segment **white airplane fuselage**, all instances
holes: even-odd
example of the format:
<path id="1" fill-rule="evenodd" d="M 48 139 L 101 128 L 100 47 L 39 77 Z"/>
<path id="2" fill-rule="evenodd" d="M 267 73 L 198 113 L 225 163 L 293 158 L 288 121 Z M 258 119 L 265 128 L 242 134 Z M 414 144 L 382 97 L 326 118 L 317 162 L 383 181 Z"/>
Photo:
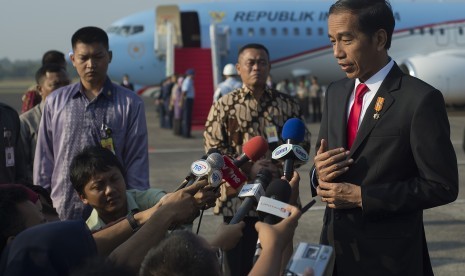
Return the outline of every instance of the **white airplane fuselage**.
<path id="1" fill-rule="evenodd" d="M 177 5 L 181 14 L 192 13 L 198 15 L 199 41 L 198 48 L 211 48 L 209 29 L 211 24 L 215 22 L 217 29 L 226 34 L 228 51 L 219 60 L 220 69 L 227 63 L 236 63 L 238 48 L 249 43 L 261 43 L 269 49 L 272 66 L 271 74 L 274 81 L 295 77 L 301 74 L 315 74 L 323 85 L 344 77 L 335 59 L 327 34 L 327 24 L 328 10 L 333 1 L 251 1 L 225 1 L 181 4 Z M 465 104 L 465 90 L 462 85 L 465 74 L 465 1 L 416 2 L 402 1 L 391 1 L 396 22 L 396 26 L 389 55 L 406 71 L 438 88 L 444 95 L 447 104 Z M 109 30 L 110 47 L 113 52 L 113 59 L 109 69 L 109 76 L 114 79 L 121 79 L 124 74 L 129 73 L 132 81 L 141 85 L 150 85 L 159 84 L 162 79 L 166 77 L 165 59 L 160 57 L 153 48 L 156 43 L 156 7 L 154 9 L 126 17 L 113 23 Z M 143 26 L 143 31 L 125 35 L 122 31 L 125 27 Z M 184 21 L 180 24 L 198 24 Z"/>

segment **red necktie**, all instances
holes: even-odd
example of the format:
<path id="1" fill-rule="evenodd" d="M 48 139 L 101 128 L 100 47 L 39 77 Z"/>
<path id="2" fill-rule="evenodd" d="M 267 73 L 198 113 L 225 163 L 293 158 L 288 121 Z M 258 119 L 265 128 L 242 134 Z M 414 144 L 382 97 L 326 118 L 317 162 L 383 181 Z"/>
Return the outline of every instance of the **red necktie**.
<path id="1" fill-rule="evenodd" d="M 347 128 L 347 143 L 348 149 L 350 149 L 355 139 L 357 133 L 361 111 L 363 101 L 363 97 L 366 92 L 370 90 L 368 88 L 365 83 L 360 83 L 357 87 L 354 102 L 351 109 L 348 121 Z"/>

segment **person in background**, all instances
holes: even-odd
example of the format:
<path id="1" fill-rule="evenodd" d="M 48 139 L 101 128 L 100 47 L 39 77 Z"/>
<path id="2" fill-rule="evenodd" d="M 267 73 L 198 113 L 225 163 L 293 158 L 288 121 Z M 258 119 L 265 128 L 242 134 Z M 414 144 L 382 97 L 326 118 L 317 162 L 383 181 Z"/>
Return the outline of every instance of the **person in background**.
<path id="1" fill-rule="evenodd" d="M 267 87 L 274 89 L 276 89 L 276 84 L 273 80 L 271 74 L 267 77 L 267 79 L 266 83 Z"/>
<path id="2" fill-rule="evenodd" d="M 328 35 L 333 48 L 333 54 L 347 78 L 331 83 L 326 91 L 325 106 L 316 147 L 315 163 L 311 173 L 313 195 L 319 195 L 326 205 L 320 242 L 335 247 L 335 260 L 334 275 L 433 275 L 423 223 L 423 210 L 453 202 L 458 197 L 458 176 L 457 159 L 450 138 L 450 127 L 442 93 L 427 83 L 404 73 L 388 54 L 395 24 L 394 14 L 388 1 L 382 0 L 339 0 L 329 8 Z"/>
<path id="3" fill-rule="evenodd" d="M 32 85 L 22 97 L 22 105 L 21 114 L 31 109 L 38 104 L 42 102 L 41 97 L 39 93 L 36 89 L 38 85 Z M 63 68 L 66 73 L 67 67 L 67 63 L 65 59 L 65 55 L 61 52 L 56 50 L 50 50 L 43 54 L 42 61 L 42 66 L 49 64 L 54 64 L 59 66 Z"/>
<path id="4" fill-rule="evenodd" d="M 149 189 L 148 148 L 148 141 L 144 105 L 139 96 L 127 89 L 113 83 L 107 76 L 107 70 L 113 54 L 109 49 L 108 36 L 102 29 L 95 27 L 83 27 L 74 33 L 71 40 L 73 51 L 70 57 L 75 68 L 80 78 L 78 82 L 61 88 L 48 96 L 45 103 L 41 120 L 34 162 L 34 184 L 39 185 L 50 191 L 53 202 L 61 220 L 86 218 L 91 213 L 84 213 L 84 205 L 74 190 L 70 181 L 70 164 L 74 156 L 85 147 L 91 145 L 100 145 L 111 150 L 121 163 L 125 171 L 125 182 L 128 188 L 143 190 Z"/>
<path id="5" fill-rule="evenodd" d="M 306 85 L 306 81 L 305 77 L 302 76 L 299 80 L 296 90 L 296 94 L 299 104 L 301 112 L 303 117 L 307 120 L 309 116 L 309 90 Z"/>
<path id="6" fill-rule="evenodd" d="M 121 86 L 126 88 L 132 91 L 134 91 L 134 86 L 132 82 L 130 82 L 129 77 L 129 75 L 128 74 L 124 74 L 123 77 L 123 79 L 121 83 L 120 84 Z"/>
<path id="7" fill-rule="evenodd" d="M 26 170 L 26 182 L 32 184 L 33 182 L 33 170 L 34 158 L 38 134 L 38 130 L 46 97 L 55 90 L 69 84 L 69 78 L 66 71 L 61 66 L 54 64 L 47 64 L 38 69 L 35 77 L 37 85 L 36 90 L 39 94 L 42 100 L 41 103 L 35 106 L 31 109 L 20 115 L 21 129 L 21 138 L 25 160 Z"/>
<path id="8" fill-rule="evenodd" d="M 173 74 L 164 80 L 161 86 L 161 90 L 157 102 L 160 118 L 160 127 L 169 129 L 172 128 L 172 110 L 170 110 L 170 103 L 172 91 L 177 79 L 176 75 Z"/>
<path id="9" fill-rule="evenodd" d="M 242 82 L 236 79 L 237 73 L 237 71 L 234 65 L 230 63 L 231 64 L 226 64 L 223 70 L 223 74 L 225 78 L 224 82 L 219 83 L 217 88 L 214 93 L 213 97 L 213 101 L 215 102 L 221 97 L 232 91 L 241 87 L 242 86 Z"/>
<path id="10" fill-rule="evenodd" d="M 321 120 L 322 112 L 321 105 L 321 101 L 322 91 L 317 78 L 316 76 L 312 76 L 311 78 L 310 93 L 309 92 L 310 97 L 310 101 L 312 108 L 312 112 L 313 122 L 318 122 Z"/>
<path id="11" fill-rule="evenodd" d="M 12 107 L 0 102 L 0 184 L 11 183 L 26 183 L 26 177 L 25 159 L 21 144 L 20 130 L 21 130 L 20 122 L 18 114 Z"/>
<path id="12" fill-rule="evenodd" d="M 188 69 L 186 72 L 186 76 L 182 84 L 182 90 L 183 106 L 182 113 L 183 111 L 182 120 L 182 136 L 185 138 L 191 138 L 192 119 L 194 99 L 195 98 L 194 79 L 195 73 L 194 69 Z"/>
<path id="13" fill-rule="evenodd" d="M 181 135 L 182 131 L 182 116 L 183 112 L 182 95 L 182 85 L 184 78 L 183 76 L 178 76 L 176 82 L 173 87 L 172 89 L 170 101 L 170 112 L 172 112 L 173 116 L 173 134 L 179 136 Z"/>

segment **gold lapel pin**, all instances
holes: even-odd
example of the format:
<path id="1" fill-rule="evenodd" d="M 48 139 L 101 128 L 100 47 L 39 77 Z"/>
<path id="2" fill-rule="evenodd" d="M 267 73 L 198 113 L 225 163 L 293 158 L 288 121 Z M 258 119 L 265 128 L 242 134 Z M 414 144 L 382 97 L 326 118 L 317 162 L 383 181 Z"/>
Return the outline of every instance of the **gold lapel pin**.
<path id="1" fill-rule="evenodd" d="M 382 110 L 384 102 L 385 99 L 382 97 L 378 97 L 374 108 L 376 113 L 373 116 L 374 119 L 377 120 L 378 120 L 380 116 L 379 113 Z"/>

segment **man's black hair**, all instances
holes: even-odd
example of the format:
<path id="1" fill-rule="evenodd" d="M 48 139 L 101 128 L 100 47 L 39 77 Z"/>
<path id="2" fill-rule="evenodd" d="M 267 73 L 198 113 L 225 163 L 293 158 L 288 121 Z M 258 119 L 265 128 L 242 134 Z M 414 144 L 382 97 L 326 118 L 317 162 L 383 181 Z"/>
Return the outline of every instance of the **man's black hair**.
<path id="1" fill-rule="evenodd" d="M 238 57 L 247 49 L 256 49 L 265 51 L 267 55 L 268 59 L 268 61 L 270 57 L 268 49 L 263 45 L 262 44 L 254 43 L 249 43 L 251 44 L 247 44 L 240 48 L 238 53 Z"/>
<path id="2" fill-rule="evenodd" d="M 61 66 L 64 64 L 66 64 L 65 56 L 62 52 L 55 50 L 50 50 L 45 53 L 44 54 L 42 58 L 42 65 L 51 64 L 56 64 Z"/>
<path id="3" fill-rule="evenodd" d="M 106 172 L 115 167 L 120 170 L 121 174 L 125 177 L 125 172 L 122 165 L 114 154 L 108 149 L 98 146 L 87 146 L 73 158 L 70 167 L 70 180 L 75 190 L 81 195 L 84 193 L 84 189 L 87 183 L 95 176 L 99 173 Z"/>
<path id="4" fill-rule="evenodd" d="M 376 32 L 381 29 L 385 30 L 387 34 L 385 49 L 390 49 L 392 37 L 395 25 L 395 21 L 391 6 L 389 2 L 384 0 L 339 0 L 330 7 L 329 11 L 329 15 L 341 12 L 350 12 L 358 16 L 358 24 L 361 31 L 368 36 L 372 36 Z"/>
<path id="5" fill-rule="evenodd" d="M 206 247 L 206 241 L 189 231 L 183 230 L 176 230 L 165 239 L 157 246 L 151 249 L 147 254 L 141 266 L 140 276 L 150 276 L 155 275 L 160 276 L 179 275 L 202 276 L 220 276 L 220 270 L 219 264 L 213 249 Z"/>
<path id="6" fill-rule="evenodd" d="M 47 72 L 52 73 L 57 73 L 64 70 L 65 69 L 61 66 L 57 64 L 46 64 L 44 65 L 38 69 L 35 75 L 35 79 L 37 84 L 40 84 L 42 80 L 46 75 Z"/>
<path id="7" fill-rule="evenodd" d="M 89 26 L 88 27 L 84 27 L 76 31 L 73 35 L 71 41 L 73 50 L 78 42 L 80 42 L 86 44 L 99 43 L 103 45 L 106 49 L 107 50 L 109 50 L 109 41 L 107 33 L 103 30 L 97 27 Z"/>

